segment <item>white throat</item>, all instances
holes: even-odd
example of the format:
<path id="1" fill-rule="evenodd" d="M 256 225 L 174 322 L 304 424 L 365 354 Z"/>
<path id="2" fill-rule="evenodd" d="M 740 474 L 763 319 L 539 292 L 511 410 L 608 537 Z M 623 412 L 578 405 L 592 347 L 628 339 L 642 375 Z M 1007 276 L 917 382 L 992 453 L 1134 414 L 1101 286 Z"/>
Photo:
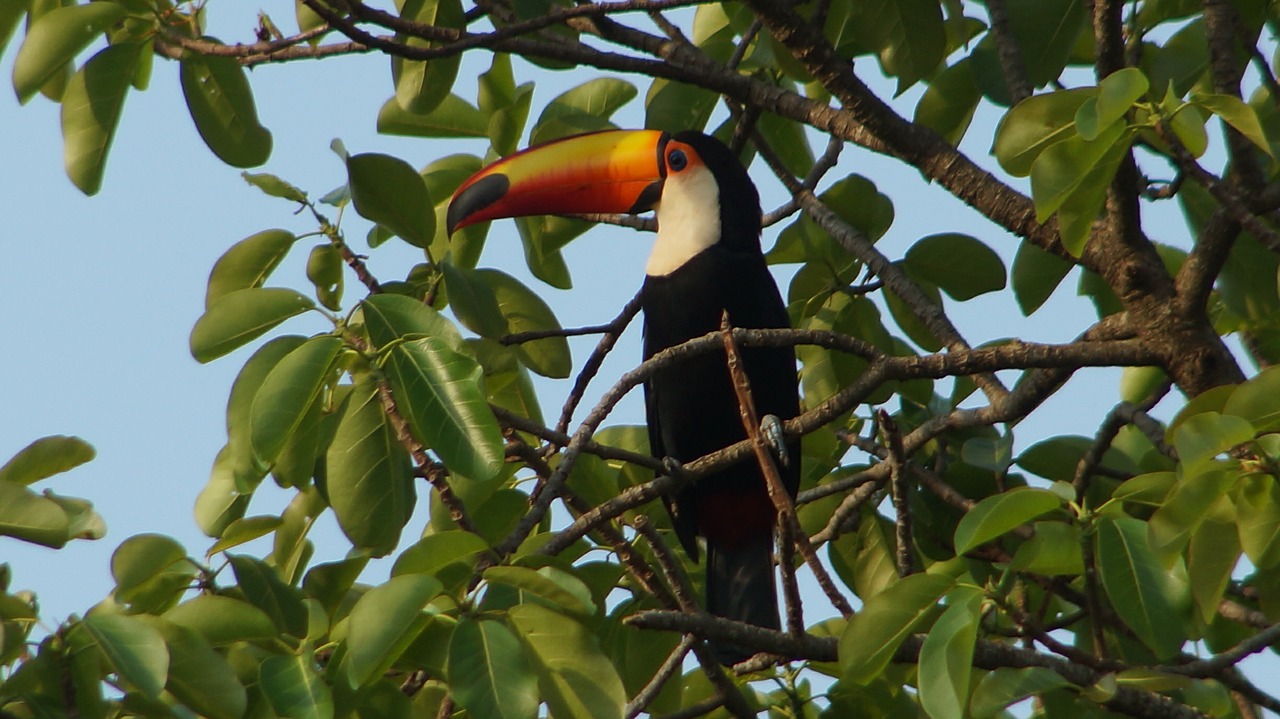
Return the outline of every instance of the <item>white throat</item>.
<path id="1" fill-rule="evenodd" d="M 656 206 L 658 228 L 657 237 L 646 265 L 646 274 L 650 276 L 665 276 L 678 269 L 695 256 L 718 242 L 721 234 L 719 186 L 710 170 L 702 167 L 689 172 L 671 174 L 666 178 L 660 202 Z"/>

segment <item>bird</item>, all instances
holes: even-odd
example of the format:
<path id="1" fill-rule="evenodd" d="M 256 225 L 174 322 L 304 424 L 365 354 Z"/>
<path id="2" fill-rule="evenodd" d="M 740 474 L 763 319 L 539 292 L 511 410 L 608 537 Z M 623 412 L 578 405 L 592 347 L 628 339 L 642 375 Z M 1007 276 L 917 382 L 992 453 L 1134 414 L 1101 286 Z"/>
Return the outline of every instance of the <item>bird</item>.
<path id="1" fill-rule="evenodd" d="M 719 329 L 725 312 L 734 327 L 761 329 L 790 328 L 788 312 L 761 249 L 761 209 L 758 191 L 738 156 L 717 138 L 697 131 L 608 130 L 556 140 L 515 153 L 484 168 L 459 185 L 446 214 L 448 232 L 485 220 L 542 214 L 639 213 L 655 210 L 657 230 L 639 295 L 643 321 L 643 356 L 645 360 L 666 349 Z M 705 609 L 712 615 L 775 630 L 780 628 L 773 558 L 776 511 L 758 461 L 752 457 L 709 474 L 663 498 L 678 539 L 693 561 L 699 561 L 699 536 L 704 540 L 706 552 Z M 655 371 L 643 386 L 651 454 L 658 459 L 683 464 L 740 441 L 747 436 L 723 350 L 682 359 Z M 799 414 L 796 360 L 792 347 L 749 347 L 739 350 L 758 414 L 783 421 Z M 800 439 L 790 436 L 775 442 L 778 467 L 786 490 L 794 498 L 799 482 Z M 752 656 L 749 650 L 729 642 L 710 643 L 720 663 L 732 666 Z"/>

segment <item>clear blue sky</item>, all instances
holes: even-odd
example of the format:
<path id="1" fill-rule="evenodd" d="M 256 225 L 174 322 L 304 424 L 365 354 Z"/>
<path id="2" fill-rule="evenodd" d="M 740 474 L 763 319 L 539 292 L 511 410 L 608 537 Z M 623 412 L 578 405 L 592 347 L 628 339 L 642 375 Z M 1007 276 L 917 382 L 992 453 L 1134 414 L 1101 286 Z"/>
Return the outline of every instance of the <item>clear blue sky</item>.
<path id="1" fill-rule="evenodd" d="M 124 538 L 145 531 L 173 535 L 199 558 L 211 542 L 196 530 L 190 509 L 225 438 L 223 412 L 230 384 L 251 349 L 199 366 L 187 352 L 187 334 L 202 310 L 208 269 L 233 242 L 262 229 L 280 227 L 301 233 L 315 228 L 283 201 L 268 197 L 241 181 L 238 170 L 223 165 L 205 148 L 189 120 L 177 82 L 177 64 L 157 59 L 150 90 L 129 95 L 101 194 L 87 199 L 64 177 L 57 106 L 41 97 L 20 108 L 8 87 L 0 88 L 0 210 L 4 219 L 0 289 L 7 325 L 0 364 L 0 462 L 40 435 L 75 433 L 97 448 L 97 460 L 41 486 L 92 500 L 111 530 L 102 542 L 75 542 L 60 552 L 0 539 L 0 560 L 12 564 L 16 587 L 38 592 L 45 619 L 54 624 L 74 612 L 82 612 L 110 592 L 109 554 Z M 388 151 L 418 166 L 455 151 L 484 152 L 478 144 L 380 137 L 373 131 L 377 110 L 392 91 L 385 57 L 368 56 L 258 68 L 250 74 L 262 122 L 274 132 L 274 153 L 263 171 L 279 174 L 317 197 L 345 181 L 343 167 L 327 146 L 340 137 L 351 151 Z M 640 284 L 650 237 L 625 230 L 600 227 L 566 250 L 576 287 L 568 292 L 547 288 L 528 276 L 510 223 L 495 223 L 481 264 L 511 271 L 548 297 L 565 327 L 609 320 Z M 895 201 L 897 218 L 880 249 L 898 259 L 917 238 L 940 231 L 967 231 L 991 245 L 1010 263 L 1017 243 L 905 167 L 850 146 L 832 180 L 854 170 L 871 178 Z M 1039 341 L 1067 341 L 1093 322 L 1092 305 L 1075 295 L 1074 273 L 1033 321 L 1021 318 L 1007 293 L 952 307 L 952 317 L 973 344 L 1013 335 Z M 1064 392 L 1016 430 L 1019 449 L 1054 433 L 1092 434 L 1113 400 L 1118 370 L 1082 371 Z M 254 8 L 220 5 L 210 8 L 215 34 L 229 40 L 250 40 Z M 400 278 L 421 257 L 411 248 L 391 243 L 373 252 L 369 268 L 382 279 Z M 532 117 L 553 96 L 595 74 L 539 73 L 518 69 L 518 80 L 539 79 Z M 605 382 L 631 367 L 639 356 L 638 328 L 630 331 L 601 375 Z M 997 112 L 983 109 L 964 148 L 988 166 L 987 145 Z M 319 559 L 340 557 L 346 544 L 331 521 L 314 530 Z M 1189 242 L 1173 208 L 1152 230 L 1158 240 L 1185 247 Z M 306 245 L 300 244 L 273 281 L 302 287 Z M 554 418 L 569 383 L 542 381 L 544 410 Z M 465 96 L 474 93 L 474 74 L 488 63 L 479 56 L 468 59 L 456 88 Z M 641 96 L 616 118 L 625 125 L 641 125 L 645 80 L 633 77 Z M 767 210 L 783 200 L 763 165 L 751 170 L 762 187 Z M 367 223 L 350 213 L 345 224 L 352 245 L 361 248 Z M 284 328 L 292 332 L 324 331 L 319 317 L 294 320 Z M 278 510 L 283 497 L 264 492 L 249 513 Z M 642 422 L 638 396 L 622 408 L 617 421 Z M 0 77 L 9 78 L 16 42 L 0 61 Z M 574 342 L 575 362 L 582 362 L 595 339 Z M 292 2 L 279 5 L 278 25 L 289 28 Z M 896 104 L 908 114 L 918 94 L 911 93 Z M 348 303 L 359 297 L 358 285 L 348 276 Z M 420 531 L 426 512 L 419 511 L 407 532 Z M 864 76 L 873 72 L 870 61 L 859 64 Z"/>

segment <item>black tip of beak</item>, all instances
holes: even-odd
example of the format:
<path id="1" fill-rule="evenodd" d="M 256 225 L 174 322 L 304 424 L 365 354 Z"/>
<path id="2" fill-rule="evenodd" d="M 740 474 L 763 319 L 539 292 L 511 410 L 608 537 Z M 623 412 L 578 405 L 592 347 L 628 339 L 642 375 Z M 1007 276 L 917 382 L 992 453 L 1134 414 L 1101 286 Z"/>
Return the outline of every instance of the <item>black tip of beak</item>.
<path id="1" fill-rule="evenodd" d="M 505 174 L 496 173 L 481 178 L 458 193 L 451 202 L 446 215 L 447 230 L 450 236 L 461 225 L 470 224 L 467 220 L 504 197 L 510 188 L 510 180 Z"/>

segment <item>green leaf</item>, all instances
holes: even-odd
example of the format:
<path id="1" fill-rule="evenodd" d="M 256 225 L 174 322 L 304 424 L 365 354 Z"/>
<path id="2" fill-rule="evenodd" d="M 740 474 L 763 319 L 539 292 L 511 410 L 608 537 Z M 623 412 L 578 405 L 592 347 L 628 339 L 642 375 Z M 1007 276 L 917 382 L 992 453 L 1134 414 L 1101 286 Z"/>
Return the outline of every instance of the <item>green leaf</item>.
<path id="1" fill-rule="evenodd" d="M 249 288 L 231 292 L 223 296 L 206 310 L 193 327 L 189 342 L 192 355 L 200 363 L 208 362 L 231 352 L 265 333 L 286 320 L 314 308 L 314 302 L 290 288 Z"/>
<path id="2" fill-rule="evenodd" d="M 997 254 L 982 242 L 968 235 L 953 233 L 944 233 L 925 237 L 919 240 L 908 250 L 904 261 L 905 267 L 911 276 L 924 279 L 936 285 L 956 300 L 962 301 L 1004 288 L 1006 282 L 1004 265 Z"/>
<path id="3" fill-rule="evenodd" d="M 13 72 L 13 87 L 20 103 L 24 104 L 63 67 L 113 24 L 125 16 L 125 8 L 117 3 L 100 2 L 58 7 L 40 16 L 31 25 L 14 61 Z"/>
<path id="4" fill-rule="evenodd" d="M 539 688 L 551 714 L 559 719 L 609 719 L 622 717 L 626 698 L 622 683 L 613 665 L 600 648 L 596 636 L 575 620 L 537 604 L 521 604 L 511 609 L 508 616 L 529 650 L 538 676 Z"/>
<path id="5" fill-rule="evenodd" d="M 27 12 L 29 0 L 0 0 L 0 55 L 2 55 L 19 22 Z"/>
<path id="6" fill-rule="evenodd" d="M 463 617 L 452 634 L 449 649 L 448 682 L 456 702 L 472 716 L 499 719 L 531 719 L 536 715 L 539 702 L 536 676 L 516 635 L 502 623 Z"/>
<path id="7" fill-rule="evenodd" d="M 495 269 L 482 269 L 475 272 L 474 279 L 485 284 L 492 292 L 505 323 L 504 334 L 512 334 L 535 331 L 561 330 L 561 326 L 551 309 L 544 300 L 514 277 Z M 563 337 L 549 337 L 519 344 L 515 349 L 523 364 L 538 374 L 552 378 L 567 378 L 572 368 L 572 364 L 567 339 Z"/>
<path id="8" fill-rule="evenodd" d="M 259 670 L 259 686 L 276 714 L 291 719 L 331 719 L 335 716 L 332 691 L 318 674 L 316 659 L 308 649 L 299 655 L 270 656 L 263 660 Z"/>
<path id="9" fill-rule="evenodd" d="M 1080 529 L 1077 525 L 1054 521 L 1035 522 L 1033 536 L 1019 546 L 1010 564 L 1011 569 L 1053 576 L 1060 575 L 1078 575 L 1084 572 Z"/>
<path id="10" fill-rule="evenodd" d="M 896 94 L 900 94 L 921 79 L 933 73 L 944 58 L 946 50 L 946 38 L 941 6 L 936 0 L 865 0 L 859 5 L 863 21 L 858 28 L 862 42 L 876 52 L 884 73 L 898 79 Z"/>
<path id="11" fill-rule="evenodd" d="M 268 195 L 300 203 L 307 203 L 307 194 L 299 188 L 275 175 L 267 173 L 250 173 L 246 171 L 241 173 L 241 177 L 248 183 L 258 188 Z"/>
<path id="12" fill-rule="evenodd" d="M 452 349 L 461 350 L 463 346 L 461 335 L 453 324 L 433 309 L 410 297 L 400 295 L 382 294 L 367 298 L 361 304 L 365 327 L 370 341 L 377 347 L 382 348 L 399 339 L 415 339 L 421 337 L 433 337 L 441 340 Z"/>
<path id="13" fill-rule="evenodd" d="M 180 60 L 180 79 L 187 105 L 197 129 L 207 146 L 224 162 L 235 167 L 245 168 L 260 165 L 269 158 L 272 147 L 272 134 L 259 122 L 251 89 L 244 70 L 234 58 L 210 56 L 188 53 Z"/>
<path id="14" fill-rule="evenodd" d="M 918 573 L 903 578 L 879 593 L 864 599 L 864 608 L 850 619 L 840 637 L 838 654 L 843 679 L 864 685 L 879 675 L 889 663 L 902 641 L 936 614 L 936 605 L 955 585 L 951 577 L 936 574 Z"/>
<path id="15" fill-rule="evenodd" d="M 957 555 L 969 551 L 1061 506 L 1063 501 L 1055 493 L 1043 489 L 1025 487 L 1014 489 L 983 499 L 966 513 L 957 526 L 955 532 L 955 542 Z"/>
<path id="16" fill-rule="evenodd" d="M 646 93 L 644 129 L 678 132 L 688 129 L 702 130 L 706 127 L 719 97 L 711 91 L 663 78 L 655 78 Z"/>
<path id="17" fill-rule="evenodd" d="M 215 651 L 201 635 L 193 630 L 179 625 L 161 621 L 158 625 L 167 645 L 170 659 L 166 689 L 185 706 L 202 716 L 212 719 L 238 719 L 244 715 L 248 704 L 247 693 L 232 667 L 224 656 Z"/>
<path id="18" fill-rule="evenodd" d="M 1214 457 L 1252 439 L 1254 435 L 1254 429 L 1248 421 L 1237 416 L 1208 411 L 1190 417 L 1179 424 L 1173 431 L 1173 441 L 1185 476 L 1193 476 L 1210 463 Z"/>
<path id="19" fill-rule="evenodd" d="M 435 233 L 434 205 L 420 175 L 408 163 L 389 155 L 374 153 L 351 155 L 346 160 L 352 202 L 360 215 L 387 228 L 410 244 L 422 248 L 428 247 Z"/>
<path id="20" fill-rule="evenodd" d="M 1239 98 L 1230 95 L 1210 94 L 1192 94 L 1191 102 L 1217 115 L 1261 150 L 1274 159 L 1269 142 L 1254 109 Z"/>
<path id="21" fill-rule="evenodd" d="M 1280 564 L 1280 489 L 1272 476 L 1261 474 L 1245 475 L 1241 480 L 1238 493 L 1235 498 L 1240 545 L 1252 563 L 1260 569 L 1269 569 Z"/>
<path id="22" fill-rule="evenodd" d="M 136 42 L 110 46 L 94 55 L 72 77 L 64 93 L 61 106 L 61 121 L 64 144 L 64 166 L 69 179 L 86 195 L 94 195 L 100 189 L 108 152 L 113 139 L 141 48 Z"/>
<path id="23" fill-rule="evenodd" d="M 294 587 L 281 580 L 276 570 L 262 561 L 245 555 L 228 555 L 228 559 L 244 597 L 250 604 L 266 613 L 276 625 L 278 632 L 285 632 L 295 637 L 305 637 L 307 633 L 308 617 L 301 593 Z"/>
<path id="24" fill-rule="evenodd" d="M 1170 91 L 1177 97 L 1183 97 L 1194 87 L 1207 79 L 1210 63 L 1209 50 L 1203 17 L 1196 17 L 1176 32 L 1153 53 L 1149 56 L 1151 81 L 1157 95 Z M 1148 56 L 1144 51 L 1144 63 L 1148 62 Z"/>
<path id="25" fill-rule="evenodd" d="M 392 570 L 392 576 L 412 573 L 428 575 L 443 579 L 446 573 L 442 570 L 453 565 L 461 565 L 468 576 L 474 567 L 479 554 L 488 551 L 489 546 L 483 539 L 475 534 L 461 530 L 450 530 L 427 535 L 398 555 Z"/>
<path id="26" fill-rule="evenodd" d="M 22 449 L 0 468 L 0 482 L 8 482 L 23 485 L 29 485 L 52 476 L 69 471 L 80 465 L 92 460 L 96 455 L 94 448 L 81 438 L 73 436 L 54 435 L 37 439 Z"/>
<path id="27" fill-rule="evenodd" d="M 1177 109 L 1168 120 L 1169 124 L 1175 135 L 1182 143 L 1194 158 L 1199 158 L 1207 151 L 1209 140 L 1205 126 L 1205 118 L 1196 110 L 1194 105 L 1186 104 Z"/>
<path id="28" fill-rule="evenodd" d="M 79 626 L 85 629 L 121 678 L 148 698 L 154 699 L 158 697 L 165 685 L 170 665 L 170 655 L 161 633 L 147 623 L 135 617 L 102 613 L 95 613 L 85 618 Z"/>
<path id="29" fill-rule="evenodd" d="M 1222 414 L 1242 418 L 1248 421 L 1254 430 L 1259 433 L 1272 432 L 1280 428 L 1280 404 L 1274 400 L 1280 395 L 1280 367 L 1270 367 L 1263 370 L 1253 377 L 1238 386 L 1231 394 L 1222 410 Z M 0 469 L 0 477 L 4 477 L 4 471 Z"/>
<path id="30" fill-rule="evenodd" d="M 1051 295 L 1072 268 L 1072 264 L 1029 243 L 1019 243 L 1011 271 L 1011 281 L 1015 298 L 1023 315 L 1028 316 L 1038 310 Z"/>
<path id="31" fill-rule="evenodd" d="M 1149 528 L 1152 547 L 1164 561 L 1166 565 L 1172 564 L 1221 497 L 1236 483 L 1237 475 L 1233 470 L 1211 468 L 1196 474 L 1189 474 L 1185 471 L 1164 502 L 1149 519 Z"/>
<path id="32" fill-rule="evenodd" d="M 260 609 L 245 601 L 223 595 L 201 594 L 168 610 L 162 615 L 164 619 L 175 625 L 186 627 L 197 632 L 209 643 L 216 646 L 223 646 L 242 641 L 268 640 L 277 636 L 278 630 L 271 618 Z"/>
<path id="33" fill-rule="evenodd" d="M 392 76 L 395 87 L 395 99 L 398 105 L 407 112 L 421 115 L 435 110 L 450 93 L 458 72 L 462 55 L 457 54 L 426 61 L 413 61 L 392 56 Z M 462 30 L 466 27 L 460 0 L 408 0 L 401 6 L 400 19 L 438 27 Z M 420 38 L 398 35 L 396 40 L 409 47 L 430 48 L 437 44 Z"/>
<path id="34" fill-rule="evenodd" d="M 1212 515 L 1203 521 L 1191 536 L 1187 551 L 1187 567 L 1192 596 L 1202 621 L 1207 625 L 1213 621 L 1228 584 L 1241 556 L 1242 549 L 1238 532 L 1232 514 L 1219 511 L 1221 519 Z"/>
<path id="35" fill-rule="evenodd" d="M 1030 176 L 1034 162 L 1046 149 L 1075 135 L 1074 122 L 1077 111 L 1085 101 L 1096 96 L 1096 88 L 1080 88 L 1037 95 L 1027 98 L 1007 112 L 998 125 L 992 151 L 1003 169 L 1016 177 Z"/>
<path id="36" fill-rule="evenodd" d="M 180 595 L 196 570 L 195 564 L 188 562 L 185 549 L 175 540 L 168 536 L 157 534 L 141 534 L 128 538 L 116 549 L 111 558 L 111 573 L 116 583 L 115 599 L 123 603 L 132 603 L 138 595 L 166 577 L 177 577 L 181 583 L 167 588 L 175 597 Z M 173 572 L 175 564 L 182 564 L 181 571 Z"/>
<path id="37" fill-rule="evenodd" d="M 356 603 L 349 616 L 346 643 L 346 653 L 343 658 L 344 675 L 353 687 L 362 687 L 380 678 L 423 629 L 427 617 L 423 611 L 429 601 L 442 590 L 441 583 L 433 577 L 422 575 L 401 575 L 369 590 Z"/>
<path id="38" fill-rule="evenodd" d="M 70 525 L 68 517 L 58 504 L 31 491 L 21 484 L 0 480 L 0 537 L 8 536 L 49 547 L 62 547 L 70 538 Z"/>
<path id="39" fill-rule="evenodd" d="M 973 719 L 987 719 L 998 716 L 1004 708 L 1029 697 L 1041 696 L 1056 689 L 1067 687 L 1071 684 L 1063 677 L 1051 669 L 1043 667 L 1032 667 L 1018 668 L 1000 667 L 986 674 L 974 689 L 970 702 L 970 712 Z"/>
<path id="40" fill-rule="evenodd" d="M 329 379 L 331 370 L 345 344 L 339 337 L 321 336 L 309 340 L 283 357 L 268 373 L 254 397 L 249 417 L 249 438 L 255 456 L 268 464 L 273 462 L 295 432 Z"/>
<path id="41" fill-rule="evenodd" d="M 931 719 L 963 719 L 966 714 L 971 686 L 972 661 L 983 597 L 982 592 L 972 587 L 959 587 L 950 595 L 948 607 L 937 620 L 923 642 L 920 653 L 918 682 L 921 706 Z"/>
<path id="42" fill-rule="evenodd" d="M 522 602 L 537 601 L 553 609 L 587 618 L 595 615 L 597 610 L 590 591 L 582 581 L 568 572 L 549 566 L 535 570 L 527 567 L 513 566 L 495 566 L 485 570 L 483 577 L 491 584 L 503 584 L 517 589 L 522 595 Z"/>
<path id="43" fill-rule="evenodd" d="M 395 547 L 402 529 L 412 514 L 415 496 L 410 460 L 383 411 L 376 382 L 368 378 L 358 382 L 345 403 L 337 430 L 327 452 L 327 495 L 342 530 L 358 548 L 366 548 L 376 555 L 385 555 Z"/>
<path id="44" fill-rule="evenodd" d="M 1010 34 L 1017 47 L 1028 79 L 1033 87 L 1042 87 L 1059 78 L 1078 42 L 1085 37 L 1091 37 L 1089 15 L 1083 0 L 1009 0 L 1005 5 Z M 989 31 L 972 53 L 975 78 L 985 94 L 996 104 L 1011 105 L 1011 97 L 994 39 Z"/>
<path id="45" fill-rule="evenodd" d="M 314 247 L 309 255 L 306 270 L 307 279 L 315 286 L 317 297 L 326 308 L 335 311 L 340 310 L 343 285 L 343 263 L 341 255 L 337 248 L 330 244 L 319 244 Z"/>
<path id="46" fill-rule="evenodd" d="M 1175 611 L 1167 593 L 1165 572 L 1157 560 L 1149 542 L 1147 524 L 1137 519 L 1102 517 L 1098 523 L 1095 537 L 1098 568 L 1102 584 L 1117 614 L 1161 660 L 1174 656 L 1183 643 L 1182 622 Z"/>
<path id="47" fill-rule="evenodd" d="M 237 290 L 260 287 L 283 259 L 297 239 L 293 233 L 278 228 L 255 233 L 231 246 L 215 263 L 211 271 L 206 292 L 205 305 L 206 310 L 224 296 Z"/>
<path id="48" fill-rule="evenodd" d="M 391 349 L 384 366 L 398 405 L 405 416 L 416 439 L 434 450 L 451 470 L 473 480 L 483 481 L 495 477 L 503 462 L 503 443 L 500 429 L 487 403 L 481 384 L 482 370 L 473 358 L 455 351 L 439 338 L 429 337 L 397 345 Z"/>
<path id="49" fill-rule="evenodd" d="M 1118 122 L 1100 131 L 1094 140 L 1086 140 L 1078 135 L 1069 136 L 1062 141 L 1045 148 L 1036 159 L 1031 170 L 1032 191 L 1037 211 L 1037 221 L 1043 222 L 1064 203 L 1081 184 L 1090 171 L 1101 164 L 1111 148 L 1116 145 L 1124 134 L 1123 124 Z"/>
<path id="50" fill-rule="evenodd" d="M 932 129 L 941 135 L 952 145 L 958 145 L 969 127 L 981 96 L 974 79 L 971 62 L 965 57 L 941 72 L 931 80 L 916 106 L 914 113 L 914 121 Z"/>
<path id="51" fill-rule="evenodd" d="M 1140 69 L 1129 67 L 1116 71 L 1102 80 L 1098 87 L 1098 95 L 1094 104 L 1085 103 L 1077 112 L 1076 121 L 1081 137 L 1086 140 L 1096 139 L 1101 131 L 1122 119 L 1139 99 L 1146 93 L 1150 86 L 1146 77 Z M 1087 116 L 1088 123 L 1081 122 L 1087 118 L 1082 116 Z M 1087 112 L 1091 107 L 1093 112 Z"/>
<path id="52" fill-rule="evenodd" d="M 428 114 L 414 114 L 403 109 L 395 97 L 388 100 L 379 111 L 377 119 L 377 131 L 382 134 L 434 138 L 482 138 L 487 136 L 488 117 L 474 106 L 456 95 L 449 94 Z"/>
<path id="53" fill-rule="evenodd" d="M 530 137 L 530 145 L 537 145 L 566 136 L 591 131 L 596 131 L 615 127 L 607 120 L 614 112 L 637 96 L 637 90 L 631 83 L 615 78 L 595 78 L 564 92 L 549 102 L 537 119 Z"/>

